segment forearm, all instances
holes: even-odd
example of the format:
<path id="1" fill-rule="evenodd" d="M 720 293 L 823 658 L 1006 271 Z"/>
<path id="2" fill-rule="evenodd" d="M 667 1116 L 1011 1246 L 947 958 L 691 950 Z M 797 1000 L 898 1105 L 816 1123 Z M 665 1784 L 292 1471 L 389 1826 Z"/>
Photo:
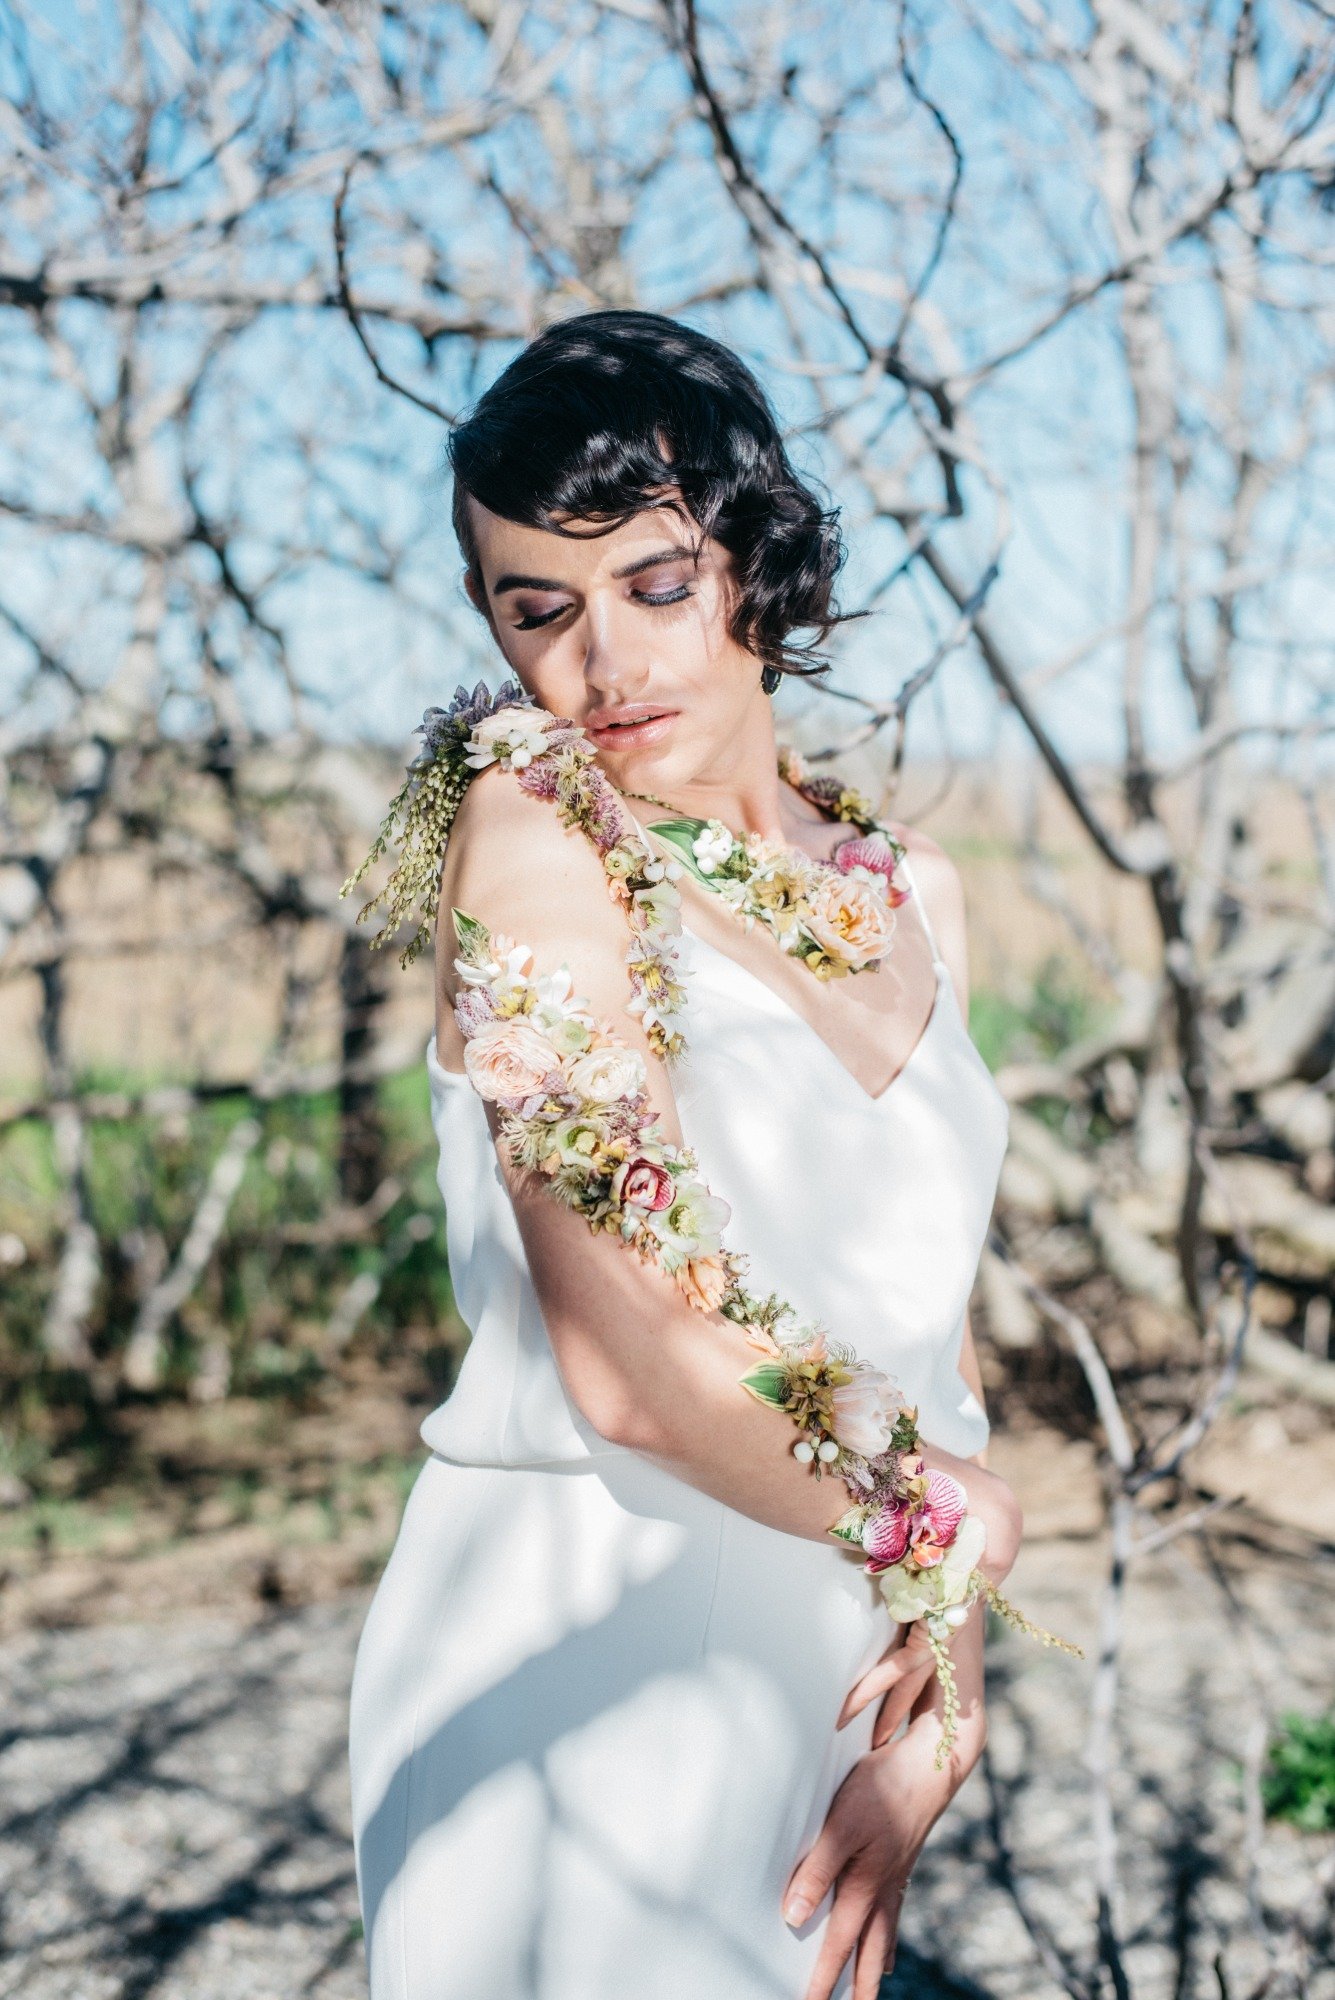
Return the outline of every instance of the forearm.
<path id="1" fill-rule="evenodd" d="M 686 1304 L 678 1287 L 607 1234 L 595 1235 L 533 1182 L 513 1188 L 517 1220 L 556 1357 L 572 1400 L 600 1434 L 650 1458 L 684 1481 L 770 1527 L 820 1540 L 850 1504 L 849 1490 L 837 1475 L 820 1476 L 793 1457 L 790 1421 L 744 1392 L 739 1380 L 760 1358 L 739 1327 L 716 1313 L 701 1313 Z M 971 1509 L 989 1515 L 989 1555 L 1005 1541 L 1008 1492 L 992 1474 L 924 1439 L 926 1465 L 952 1473 L 967 1488 Z"/>

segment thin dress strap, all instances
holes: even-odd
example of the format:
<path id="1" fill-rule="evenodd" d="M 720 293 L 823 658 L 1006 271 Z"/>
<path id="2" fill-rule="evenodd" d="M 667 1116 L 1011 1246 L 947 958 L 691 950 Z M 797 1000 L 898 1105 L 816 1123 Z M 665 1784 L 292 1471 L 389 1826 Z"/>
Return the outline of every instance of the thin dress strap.
<path id="1" fill-rule="evenodd" d="M 944 964 L 939 952 L 935 935 L 925 904 L 915 878 L 906 852 L 899 863 L 896 872 L 902 876 L 909 889 L 921 925 L 928 943 L 933 967 L 939 970 Z"/>

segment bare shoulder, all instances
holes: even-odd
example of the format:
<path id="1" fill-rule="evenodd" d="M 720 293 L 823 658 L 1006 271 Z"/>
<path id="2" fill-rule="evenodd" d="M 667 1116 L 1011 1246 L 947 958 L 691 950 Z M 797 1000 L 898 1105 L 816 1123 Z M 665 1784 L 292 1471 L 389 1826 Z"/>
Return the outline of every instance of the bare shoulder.
<path id="1" fill-rule="evenodd" d="M 451 831 L 442 874 L 437 938 L 452 945 L 451 909 L 456 907 L 536 949 L 579 940 L 591 949 L 625 947 L 625 917 L 611 900 L 601 860 L 589 837 L 577 827 L 563 826 L 555 803 L 524 790 L 513 772 L 494 766 L 478 774 L 469 785 Z"/>
<path id="2" fill-rule="evenodd" d="M 958 868 L 942 847 L 925 832 L 905 823 L 889 821 L 889 830 L 903 842 L 918 894 L 942 956 L 950 970 L 962 1002 L 967 997 L 968 960 L 966 904 L 962 880 Z"/>
<path id="3" fill-rule="evenodd" d="M 452 911 L 458 909 L 531 953 L 538 976 L 566 970 L 581 1001 L 632 1045 L 648 1047 L 637 1019 L 626 1010 L 632 995 L 627 959 L 631 936 L 626 909 L 612 896 L 600 854 L 584 830 L 563 824 L 555 802 L 526 791 L 512 772 L 493 765 L 471 780 L 451 831 L 442 872 L 436 931 L 437 1036 L 440 1049 L 461 1057 L 452 1011 L 459 984 Z"/>

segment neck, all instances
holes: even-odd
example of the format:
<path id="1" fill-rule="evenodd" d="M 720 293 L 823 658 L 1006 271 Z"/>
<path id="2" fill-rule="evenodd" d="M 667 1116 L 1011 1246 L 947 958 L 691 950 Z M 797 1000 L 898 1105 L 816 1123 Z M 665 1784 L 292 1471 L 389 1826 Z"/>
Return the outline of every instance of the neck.
<path id="1" fill-rule="evenodd" d="M 643 789 L 657 794 L 684 816 L 718 819 L 737 835 L 755 834 L 768 839 L 784 840 L 789 822 L 788 808 L 792 795 L 778 775 L 777 748 L 770 700 L 766 698 L 748 707 L 740 729 L 707 765 L 686 782 L 644 782 Z M 631 796 L 642 788 L 634 775 L 611 780 Z"/>

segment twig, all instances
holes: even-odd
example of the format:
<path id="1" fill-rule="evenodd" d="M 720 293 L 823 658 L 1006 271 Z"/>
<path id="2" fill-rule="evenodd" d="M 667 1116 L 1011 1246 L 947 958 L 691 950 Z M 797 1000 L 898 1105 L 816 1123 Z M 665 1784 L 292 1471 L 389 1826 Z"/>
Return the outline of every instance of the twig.
<path id="1" fill-rule="evenodd" d="M 350 158 L 344 171 L 334 203 L 333 215 L 338 297 L 339 303 L 378 381 L 416 407 L 453 428 L 458 418 L 442 406 L 409 387 L 387 372 L 370 341 L 359 310 L 352 298 L 347 266 L 346 204 L 356 166 L 372 155 L 359 152 Z"/>
<path id="2" fill-rule="evenodd" d="M 121 1364 L 123 1378 L 130 1387 L 145 1392 L 157 1388 L 161 1375 L 163 1330 L 197 1285 L 211 1258 L 224 1227 L 230 1206 L 244 1175 L 246 1165 L 263 1132 L 259 1120 L 243 1117 L 233 1126 L 215 1160 L 199 1204 L 173 1265 L 142 1302 Z"/>

